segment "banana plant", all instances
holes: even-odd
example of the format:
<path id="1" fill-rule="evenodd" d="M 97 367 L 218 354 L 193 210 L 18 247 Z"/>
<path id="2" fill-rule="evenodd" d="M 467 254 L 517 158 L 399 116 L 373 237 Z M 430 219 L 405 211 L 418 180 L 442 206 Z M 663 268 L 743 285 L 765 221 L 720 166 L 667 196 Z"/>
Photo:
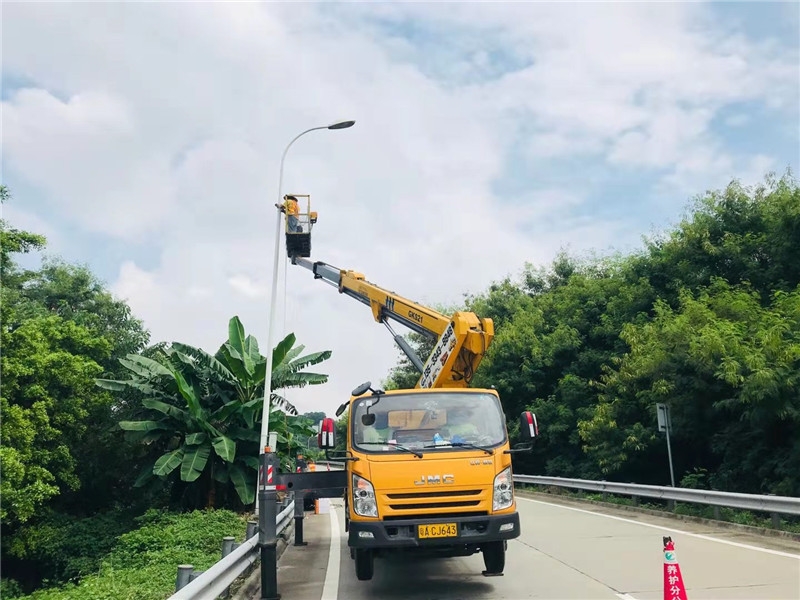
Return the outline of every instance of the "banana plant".
<path id="1" fill-rule="evenodd" d="M 113 391 L 135 390 L 140 397 L 139 420 L 123 420 L 118 423 L 131 440 L 150 445 L 159 456 L 140 475 L 135 485 L 142 485 L 153 476 L 165 478 L 177 471 L 182 482 L 197 482 L 205 472 L 203 480 L 208 488 L 208 505 L 213 507 L 217 482 L 223 485 L 232 485 L 243 504 L 253 504 L 255 497 L 254 481 L 258 465 L 258 445 L 266 366 L 266 359 L 259 352 L 257 341 L 252 335 L 245 336 L 243 327 L 237 316 L 229 321 L 228 338 L 214 356 L 194 346 L 175 342 L 152 353 L 153 358 L 131 354 L 120 361 L 132 374 L 128 380 L 96 379 L 97 386 Z M 322 384 L 327 381 L 327 375 L 304 372 L 305 367 L 322 362 L 331 356 L 330 350 L 298 357 L 304 346 L 294 347 L 296 337 L 291 333 L 273 349 L 272 389 Z M 311 435 L 311 423 L 297 416 L 297 410 L 282 397 L 273 393 L 271 397 L 271 429 L 277 431 L 284 452 L 294 450 L 291 442 L 296 434 Z"/>

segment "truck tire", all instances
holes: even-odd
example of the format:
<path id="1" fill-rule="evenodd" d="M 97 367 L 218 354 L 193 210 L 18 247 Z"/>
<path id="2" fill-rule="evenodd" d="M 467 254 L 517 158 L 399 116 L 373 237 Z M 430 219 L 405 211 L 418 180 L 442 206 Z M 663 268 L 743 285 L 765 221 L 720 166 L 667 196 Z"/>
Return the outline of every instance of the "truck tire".
<path id="1" fill-rule="evenodd" d="M 363 550 L 355 549 L 355 567 L 357 579 L 362 581 L 371 580 L 374 572 L 374 558 L 372 550 Z"/>
<path id="2" fill-rule="evenodd" d="M 486 544 L 482 546 L 482 551 L 486 572 L 490 574 L 499 574 L 503 572 L 505 563 L 505 551 L 506 545 L 504 541 L 494 541 Z"/>

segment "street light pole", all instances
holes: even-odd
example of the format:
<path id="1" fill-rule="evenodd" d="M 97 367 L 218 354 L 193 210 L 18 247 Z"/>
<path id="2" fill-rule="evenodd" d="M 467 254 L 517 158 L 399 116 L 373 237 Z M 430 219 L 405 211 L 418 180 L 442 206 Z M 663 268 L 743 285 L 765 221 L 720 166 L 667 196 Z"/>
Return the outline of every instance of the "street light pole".
<path id="1" fill-rule="evenodd" d="M 276 220 L 272 286 L 269 313 L 266 362 L 259 456 L 260 469 L 257 482 L 258 500 L 256 507 L 259 523 L 259 539 L 261 571 L 261 600 L 277 600 L 281 597 L 277 592 L 277 538 L 276 521 L 277 513 L 275 476 L 279 467 L 274 447 L 268 445 L 269 432 L 270 401 L 272 390 L 273 340 L 280 247 L 280 236 L 281 212 L 278 211 Z M 295 136 L 286 147 L 281 158 L 278 189 L 278 206 L 283 205 L 282 192 L 283 169 L 285 157 L 293 143 L 303 135 L 312 131 L 323 129 L 343 129 L 353 126 L 355 121 L 342 121 L 323 127 L 310 128 Z"/>
<path id="2" fill-rule="evenodd" d="M 269 429 L 269 409 L 272 390 L 271 379 L 273 346 L 274 320 L 277 292 L 277 287 L 280 246 L 281 212 L 278 210 L 275 229 L 275 240 L 273 262 L 273 273 L 268 328 L 264 397 L 263 402 L 259 453 L 264 454 L 267 444 Z M 278 204 L 282 205 L 282 186 L 284 161 L 289 149 L 298 138 L 312 131 L 326 129 L 334 130 L 348 128 L 354 125 L 355 121 L 342 121 L 326 126 L 314 127 L 306 130 L 294 137 L 286 147 L 282 155 L 280 165 L 278 191 Z"/>

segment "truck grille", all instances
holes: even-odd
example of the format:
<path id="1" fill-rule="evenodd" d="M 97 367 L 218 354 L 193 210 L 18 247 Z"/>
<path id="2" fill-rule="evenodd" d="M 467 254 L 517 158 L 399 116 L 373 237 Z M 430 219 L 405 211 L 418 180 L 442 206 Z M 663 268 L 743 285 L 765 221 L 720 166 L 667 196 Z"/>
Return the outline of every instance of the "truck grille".
<path id="1" fill-rule="evenodd" d="M 472 496 L 480 494 L 481 490 L 477 489 L 475 490 L 451 491 L 419 492 L 415 493 L 405 493 L 387 494 L 387 498 L 394 500 L 405 499 L 422 499 L 448 497 L 467 496 Z"/>
<path id="2" fill-rule="evenodd" d="M 427 503 L 419 503 L 395 505 L 389 505 L 392 510 L 410 510 L 433 509 L 450 508 L 473 507 L 477 506 L 481 503 L 478 499 L 473 501 L 457 501 L 449 502 Z"/>
<path id="3" fill-rule="evenodd" d="M 474 513 L 479 513 L 488 508 L 487 503 L 488 490 L 475 489 L 453 490 L 432 489 L 434 490 L 405 491 L 389 492 L 384 495 L 387 517 L 408 518 L 415 516 L 435 517 L 442 514 L 457 511 L 461 514 Z"/>
<path id="4" fill-rule="evenodd" d="M 382 519 L 385 521 L 394 521 L 412 519 L 441 519 L 458 518 L 482 516 L 485 516 L 489 513 L 486 511 L 462 511 L 457 512 L 437 512 L 433 514 L 413 513 L 399 515 L 387 516 Z"/>

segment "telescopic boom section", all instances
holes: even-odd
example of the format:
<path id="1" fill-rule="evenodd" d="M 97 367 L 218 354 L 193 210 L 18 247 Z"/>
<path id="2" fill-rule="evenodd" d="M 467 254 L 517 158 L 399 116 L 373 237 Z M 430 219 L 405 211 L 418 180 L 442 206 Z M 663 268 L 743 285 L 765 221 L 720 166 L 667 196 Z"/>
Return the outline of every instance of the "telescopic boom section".
<path id="1" fill-rule="evenodd" d="M 313 272 L 315 279 L 321 279 L 336 287 L 340 293 L 345 294 L 369 306 L 376 321 L 384 324 L 392 334 L 396 342 L 421 374 L 415 388 L 455 388 L 468 386 L 494 336 L 493 320 L 486 318 L 480 318 L 472 312 L 457 312 L 449 317 L 369 282 L 363 274 L 350 270 L 343 270 L 319 261 L 313 261 L 300 257 L 295 257 L 292 262 Z M 387 320 L 399 322 L 414 331 L 436 341 L 432 352 L 423 363 L 404 338 L 393 331 Z"/>

